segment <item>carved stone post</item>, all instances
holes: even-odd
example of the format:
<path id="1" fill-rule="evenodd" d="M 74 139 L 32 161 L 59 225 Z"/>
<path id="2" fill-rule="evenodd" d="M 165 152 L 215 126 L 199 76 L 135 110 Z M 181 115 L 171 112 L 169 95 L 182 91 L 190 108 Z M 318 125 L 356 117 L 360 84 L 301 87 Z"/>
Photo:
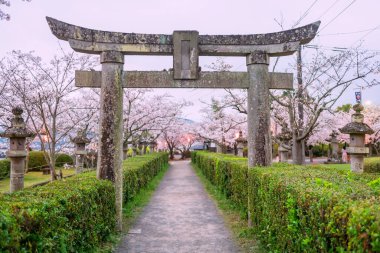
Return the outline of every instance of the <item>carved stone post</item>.
<path id="1" fill-rule="evenodd" d="M 283 124 L 282 127 L 281 133 L 276 136 L 276 138 L 280 141 L 280 145 L 278 150 L 279 152 L 279 161 L 282 162 L 288 162 L 288 158 L 289 156 L 288 154 L 290 149 L 289 142 L 292 138 L 292 133 L 289 129 L 287 125 L 288 124 Z"/>
<path id="2" fill-rule="evenodd" d="M 250 85 L 248 89 L 248 143 L 248 164 L 250 167 L 258 165 L 263 166 L 267 166 L 271 165 L 272 159 L 271 136 L 270 131 L 270 100 L 269 87 L 270 81 L 268 69 L 269 61 L 269 57 L 264 51 L 257 51 L 247 55 L 247 66 L 249 77 Z"/>
<path id="3" fill-rule="evenodd" d="M 115 183 L 116 203 L 116 211 L 117 229 L 121 231 L 122 227 L 122 154 L 123 150 L 122 146 L 123 138 L 123 96 L 122 85 L 124 56 L 121 52 L 113 51 L 106 51 L 101 53 L 100 58 L 102 66 L 100 108 L 100 128 L 98 161 L 97 172 L 97 177 L 100 179 L 105 179 L 110 180 Z"/>
<path id="4" fill-rule="evenodd" d="M 72 139 L 72 142 L 75 143 L 75 148 L 76 162 L 75 167 L 76 165 L 76 174 L 82 173 L 83 171 L 84 160 L 86 155 L 87 155 L 86 146 L 87 143 L 90 143 L 90 141 L 86 136 L 86 130 L 80 130 L 77 132 L 77 136 Z"/>
<path id="5" fill-rule="evenodd" d="M 10 193 L 20 190 L 24 188 L 24 180 L 25 160 L 27 153 L 25 147 L 26 138 L 34 136 L 34 134 L 27 129 L 22 116 L 23 111 L 20 107 L 12 108 L 12 113 L 14 114 L 14 118 L 11 121 L 11 127 L 4 132 L 0 133 L 0 137 L 5 137 L 9 138 L 10 142 L 10 147 L 6 154 L 11 161 L 10 186 Z"/>
<path id="6" fill-rule="evenodd" d="M 347 149 L 347 153 L 350 154 L 351 167 L 351 171 L 361 173 L 364 171 L 364 155 L 369 153 L 368 147 L 365 147 L 365 134 L 371 134 L 374 132 L 367 124 L 363 123 L 364 119 L 364 115 L 360 112 L 365 108 L 361 104 L 357 104 L 352 107 L 357 112 L 353 114 L 351 118 L 352 121 L 345 126 L 343 128 L 339 129 L 341 133 L 350 134 L 350 145 Z"/>
<path id="7" fill-rule="evenodd" d="M 279 161 L 282 162 L 288 162 L 288 149 L 285 148 L 283 143 L 281 143 L 278 150 L 279 152 Z"/>
<path id="8" fill-rule="evenodd" d="M 124 142 L 123 143 L 123 160 L 126 160 L 128 156 L 128 148 L 129 150 L 128 144 L 130 144 L 126 141 Z"/>
<path id="9" fill-rule="evenodd" d="M 331 137 L 332 156 L 332 157 L 334 161 L 338 161 L 339 159 L 338 153 L 339 149 L 339 142 L 337 138 L 338 134 L 338 132 L 334 130 L 330 135 Z"/>
<path id="10" fill-rule="evenodd" d="M 247 139 L 243 138 L 242 133 L 242 131 L 239 131 L 239 135 L 237 139 L 236 138 L 237 150 L 237 154 L 239 157 L 243 157 L 244 156 L 244 152 L 243 151 L 246 146 L 247 142 Z"/>

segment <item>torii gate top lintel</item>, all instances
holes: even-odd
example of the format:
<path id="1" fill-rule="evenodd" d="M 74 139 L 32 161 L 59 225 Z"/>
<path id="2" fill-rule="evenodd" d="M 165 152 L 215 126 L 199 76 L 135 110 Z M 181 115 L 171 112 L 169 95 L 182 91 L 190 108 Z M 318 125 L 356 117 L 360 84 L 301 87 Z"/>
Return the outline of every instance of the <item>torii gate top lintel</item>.
<path id="1" fill-rule="evenodd" d="M 48 23 L 53 34 L 59 39 L 69 41 L 73 49 L 77 51 L 88 53 L 98 54 L 104 51 L 113 50 L 128 54 L 145 55 L 143 54 L 155 55 L 169 55 L 173 54 L 173 46 L 175 42 L 174 34 L 179 33 L 188 33 L 196 35 L 197 42 L 199 49 L 199 55 L 228 56 L 244 56 L 254 51 L 264 51 L 270 56 L 280 56 L 289 55 L 295 52 L 299 45 L 307 44 L 315 37 L 320 24 L 320 21 L 290 30 L 264 34 L 236 35 L 198 35 L 198 31 L 174 31 L 173 35 L 159 34 L 149 34 L 129 33 L 113 32 L 90 29 L 70 24 L 48 17 L 46 17 Z"/>

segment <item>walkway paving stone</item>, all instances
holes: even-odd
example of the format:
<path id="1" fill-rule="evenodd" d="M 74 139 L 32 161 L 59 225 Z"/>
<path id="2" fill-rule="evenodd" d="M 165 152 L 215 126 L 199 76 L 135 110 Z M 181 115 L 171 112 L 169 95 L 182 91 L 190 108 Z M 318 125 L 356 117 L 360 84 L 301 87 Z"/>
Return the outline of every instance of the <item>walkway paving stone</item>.
<path id="1" fill-rule="evenodd" d="M 238 252 L 237 247 L 235 246 L 230 233 L 226 227 L 222 218 L 214 203 L 209 197 L 205 191 L 203 186 L 192 169 L 189 161 L 172 161 L 169 170 L 158 187 L 151 200 L 129 233 L 122 240 L 116 252 L 143 253 L 205 253 L 205 252 L 216 253 L 220 252 L 231 253 Z"/>

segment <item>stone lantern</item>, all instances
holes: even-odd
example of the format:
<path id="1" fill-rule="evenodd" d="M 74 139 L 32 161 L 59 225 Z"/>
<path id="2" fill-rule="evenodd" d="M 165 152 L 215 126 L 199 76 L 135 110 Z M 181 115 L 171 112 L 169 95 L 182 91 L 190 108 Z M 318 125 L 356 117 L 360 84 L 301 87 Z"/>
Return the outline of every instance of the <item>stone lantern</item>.
<path id="1" fill-rule="evenodd" d="M 98 155 L 96 150 L 94 150 L 90 149 L 87 154 L 87 156 L 91 163 L 91 168 L 95 168 L 96 166 L 97 160 L 96 162 L 97 158 L 97 154 Z"/>
<path id="2" fill-rule="evenodd" d="M 365 147 L 365 134 L 371 134 L 374 132 L 367 124 L 363 123 L 364 119 L 364 115 L 360 113 L 365 108 L 361 104 L 357 104 L 353 106 L 355 112 L 351 118 L 351 122 L 344 126 L 343 128 L 339 129 L 341 133 L 348 134 L 350 135 L 350 143 L 348 149 L 347 147 L 347 152 L 350 156 L 351 166 L 351 171 L 361 173 L 363 172 L 364 164 L 364 156 L 369 153 L 368 147 Z"/>
<path id="3" fill-rule="evenodd" d="M 331 161 L 335 162 L 339 162 L 340 161 L 340 157 L 338 153 L 339 153 L 339 142 L 337 138 L 337 136 L 340 134 L 336 131 L 334 129 L 330 135 L 329 134 L 330 138 L 325 140 L 329 142 L 330 142 L 331 148 Z"/>
<path id="4" fill-rule="evenodd" d="M 243 151 L 246 146 L 247 148 L 247 139 L 245 138 L 243 138 L 242 131 L 239 131 L 239 134 L 237 140 L 236 138 L 237 150 L 237 154 L 239 157 L 243 157 L 244 156 L 244 152 Z"/>
<path id="5" fill-rule="evenodd" d="M 71 142 L 75 143 L 76 167 L 76 173 L 78 174 L 82 172 L 83 170 L 84 159 L 87 154 L 86 148 L 86 144 L 89 143 L 90 143 L 90 141 L 86 136 L 86 131 L 84 128 L 83 130 L 79 130 L 76 137 L 72 138 Z"/>
<path id="6" fill-rule="evenodd" d="M 292 138 L 292 134 L 290 130 L 288 129 L 287 125 L 284 125 L 283 124 L 281 133 L 277 135 L 277 139 L 280 141 L 280 145 L 278 149 L 279 155 L 279 161 L 282 162 L 286 162 L 288 161 L 289 143 L 289 142 Z"/>
<path id="7" fill-rule="evenodd" d="M 0 137 L 4 137 L 9 138 L 10 142 L 10 147 L 6 154 L 11 161 L 10 186 L 10 191 L 11 193 L 24 188 L 24 180 L 25 160 L 27 153 L 25 149 L 26 137 L 33 137 L 35 134 L 27 129 L 24 121 L 22 117 L 23 110 L 19 106 L 12 109 L 14 116 L 11 121 L 11 127 L 4 132 L 0 133 Z"/>

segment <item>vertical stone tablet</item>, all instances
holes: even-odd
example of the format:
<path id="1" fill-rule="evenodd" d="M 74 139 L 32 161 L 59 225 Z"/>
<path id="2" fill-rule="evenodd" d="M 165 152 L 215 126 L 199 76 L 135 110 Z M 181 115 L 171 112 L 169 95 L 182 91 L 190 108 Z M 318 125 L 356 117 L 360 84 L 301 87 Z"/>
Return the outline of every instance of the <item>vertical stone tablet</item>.
<path id="1" fill-rule="evenodd" d="M 198 43 L 198 37 L 199 33 L 196 31 L 174 31 L 173 36 L 173 61 L 174 75 L 174 79 L 180 79 L 191 80 L 198 79 L 199 54 Z"/>

